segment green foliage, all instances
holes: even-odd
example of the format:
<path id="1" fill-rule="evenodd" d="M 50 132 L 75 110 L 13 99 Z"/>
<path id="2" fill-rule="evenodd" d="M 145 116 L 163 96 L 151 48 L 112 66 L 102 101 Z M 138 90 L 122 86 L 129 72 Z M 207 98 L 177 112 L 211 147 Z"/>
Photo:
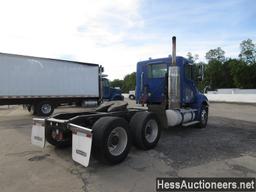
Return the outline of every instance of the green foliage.
<path id="1" fill-rule="evenodd" d="M 248 40 L 245 40 L 240 43 L 240 47 L 241 51 L 239 55 L 239 56 L 241 59 L 243 61 L 249 64 L 255 63 L 256 61 L 256 47 L 254 43 L 253 43 L 251 39 L 246 39 Z"/>
<path id="2" fill-rule="evenodd" d="M 191 63 L 195 63 L 199 58 L 199 56 L 200 55 L 196 54 L 193 56 L 191 52 L 188 52 L 187 54 L 187 58 Z"/>
<path id="3" fill-rule="evenodd" d="M 209 83 L 212 89 L 215 89 L 219 87 L 223 87 L 223 71 L 222 67 L 223 67 L 221 62 L 217 60 L 210 60 L 206 68 L 205 75 L 205 81 Z"/>
<path id="4" fill-rule="evenodd" d="M 123 85 L 123 80 L 115 79 L 114 80 L 110 82 L 110 86 L 113 87 L 117 87 L 121 88 Z"/>
<path id="5" fill-rule="evenodd" d="M 136 74 L 134 71 L 133 73 L 126 75 L 123 80 L 116 79 L 110 82 L 111 87 L 120 87 L 123 93 L 127 93 L 131 90 L 135 90 L 136 82 Z"/>
<path id="6" fill-rule="evenodd" d="M 250 38 L 241 42 L 240 45 L 241 53 L 240 51 L 239 58 L 241 59 L 230 59 L 226 60 L 224 56 L 225 52 L 220 48 L 210 50 L 206 53 L 206 57 L 209 62 L 206 66 L 205 77 L 206 77 L 202 84 L 205 85 L 210 85 L 211 89 L 224 88 L 256 88 L 256 46 Z"/>
<path id="7" fill-rule="evenodd" d="M 128 93 L 130 89 L 131 90 L 135 90 L 136 82 L 136 73 L 134 72 L 130 74 L 125 76 L 124 78 L 124 82 L 122 88 L 121 88 L 124 93 Z"/>
<path id="8" fill-rule="evenodd" d="M 202 67 L 203 67 L 204 71 L 207 66 L 206 63 L 202 62 L 200 62 L 195 64 L 196 67 L 194 69 L 194 79 L 196 83 L 198 89 L 203 92 L 203 91 L 205 87 L 206 85 L 207 87 L 207 82 L 205 81 L 199 80 L 199 78 L 197 78 L 201 75 L 202 76 L 203 74 L 199 74 L 199 70 L 200 72 L 199 68 Z"/>
<path id="9" fill-rule="evenodd" d="M 208 61 L 217 60 L 217 61 L 224 62 L 225 60 L 225 51 L 223 50 L 219 47 L 218 48 L 209 50 L 206 54 L 205 56 Z"/>
<path id="10" fill-rule="evenodd" d="M 243 61 L 235 60 L 234 59 L 230 61 L 231 70 L 231 74 L 233 77 L 234 87 L 241 88 L 256 88 L 256 64 L 248 65 L 244 62 Z"/>
<path id="11" fill-rule="evenodd" d="M 234 59 L 230 59 L 222 63 L 219 61 L 213 60 L 209 62 L 206 68 L 205 74 L 204 85 L 210 85 L 211 89 L 224 88 L 245 88 L 249 89 L 252 88 L 256 88 L 256 63 L 249 65 L 243 61 L 242 60 Z"/>
<path id="12" fill-rule="evenodd" d="M 232 71 L 232 66 L 233 68 L 232 62 L 233 60 L 231 59 L 229 60 L 224 62 L 222 66 L 222 88 L 231 88 L 235 87 L 234 80 L 234 78 L 231 71 Z"/>

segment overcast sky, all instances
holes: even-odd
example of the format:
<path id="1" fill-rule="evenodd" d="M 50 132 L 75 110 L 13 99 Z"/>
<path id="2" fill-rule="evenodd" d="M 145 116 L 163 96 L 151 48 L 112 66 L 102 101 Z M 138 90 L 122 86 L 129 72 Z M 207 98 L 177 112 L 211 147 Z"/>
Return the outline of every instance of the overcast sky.
<path id="1" fill-rule="evenodd" d="M 242 40 L 250 38 L 256 41 L 256 0 L 186 0 L 182 1 L 172 0 L 90 0 L 0 0 L 0 52 L 46 57 L 96 63 L 103 65 L 110 79 L 122 78 L 127 74 L 136 70 L 136 62 L 150 58 L 165 57 L 171 53 L 171 36 L 175 35 L 177 39 L 177 55 L 186 56 L 187 52 L 197 53 L 203 62 L 206 51 L 220 46 L 224 49 L 227 57 L 236 57 L 239 53 L 239 45 Z"/>

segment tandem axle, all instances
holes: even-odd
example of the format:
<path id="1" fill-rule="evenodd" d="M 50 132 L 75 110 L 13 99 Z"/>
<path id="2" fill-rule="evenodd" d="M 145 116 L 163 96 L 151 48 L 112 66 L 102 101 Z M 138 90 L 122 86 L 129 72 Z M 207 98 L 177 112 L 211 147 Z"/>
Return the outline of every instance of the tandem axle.
<path id="1" fill-rule="evenodd" d="M 58 148 L 63 148 L 72 146 L 72 156 L 73 160 L 86 167 L 89 165 L 90 156 L 92 154 L 94 158 L 104 163 L 111 164 L 116 164 L 122 162 L 127 156 L 133 143 L 138 149 L 147 150 L 154 148 L 158 143 L 163 125 L 156 113 L 153 112 L 135 108 L 126 108 L 127 104 L 126 102 L 117 101 L 104 103 L 94 111 L 78 113 L 64 113 L 55 115 L 49 118 L 44 119 L 34 118 L 33 121 L 31 140 L 34 145 L 44 148 L 46 141 Z M 188 117 L 193 118 L 193 112 L 188 110 L 182 115 L 182 119 L 186 120 Z M 185 126 L 179 118 L 174 121 L 179 123 L 179 125 Z M 178 112 L 174 110 L 174 115 L 171 122 L 173 123 Z M 196 121 L 198 127 L 202 128 L 199 123 Z M 171 114 L 169 109 L 167 114 Z"/>
<path id="2" fill-rule="evenodd" d="M 133 142 L 138 148 L 146 150 L 153 148 L 157 144 L 160 137 L 161 129 L 160 121 L 154 113 L 139 109 L 126 109 L 127 102 L 118 102 L 119 104 L 117 108 L 111 108 L 114 102 L 109 102 L 109 106 L 101 106 L 95 111 L 79 113 L 68 113 L 58 114 L 52 117 L 44 119 L 33 118 L 32 137 L 31 135 L 32 144 L 39 146 L 43 148 L 46 142 L 60 148 L 72 146 L 72 159 L 86 167 L 88 166 L 91 154 L 98 160 L 104 163 L 111 164 L 116 164 L 122 162 L 127 156 Z"/>

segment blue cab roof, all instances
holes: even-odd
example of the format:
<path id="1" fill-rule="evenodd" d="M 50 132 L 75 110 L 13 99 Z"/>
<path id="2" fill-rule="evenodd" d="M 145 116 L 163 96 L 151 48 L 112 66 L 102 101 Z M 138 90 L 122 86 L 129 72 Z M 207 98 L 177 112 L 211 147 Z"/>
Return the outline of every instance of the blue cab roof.
<path id="1" fill-rule="evenodd" d="M 165 63 L 170 63 L 170 65 L 172 61 L 172 57 L 165 57 L 167 58 L 162 58 L 150 59 L 138 62 L 137 64 L 140 65 L 154 63 L 160 63 L 164 62 Z M 183 64 L 189 63 L 188 59 L 185 58 L 181 56 L 177 56 L 176 59 L 176 61 L 177 65 L 181 66 Z"/>

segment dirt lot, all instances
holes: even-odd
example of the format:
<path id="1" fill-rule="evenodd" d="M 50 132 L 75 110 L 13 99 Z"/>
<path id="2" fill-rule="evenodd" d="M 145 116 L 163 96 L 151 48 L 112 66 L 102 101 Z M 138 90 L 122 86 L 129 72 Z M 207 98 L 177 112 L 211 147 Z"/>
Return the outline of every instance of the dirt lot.
<path id="1" fill-rule="evenodd" d="M 112 167 L 103 165 L 92 159 L 90 167 L 84 168 L 72 161 L 71 154 L 71 148 L 62 150 L 55 149 L 53 146 L 49 145 L 43 150 L 33 146 L 30 143 L 30 137 L 32 118 L 29 114 L 20 107 L 13 107 L 9 109 L 5 106 L 0 108 L 0 192 L 14 192 L 18 191 L 33 192 L 52 192 L 60 191 L 63 192 L 104 192 L 155 191 L 155 178 L 163 176 L 219 176 L 256 177 L 256 106 L 229 104 L 211 104 L 209 123 L 206 129 L 187 128 L 171 129 L 164 131 L 158 145 L 154 150 L 146 151 L 141 151 L 133 148 L 126 161 L 118 165 Z M 71 111 L 83 110 L 81 109 L 60 109 L 62 110 Z"/>

